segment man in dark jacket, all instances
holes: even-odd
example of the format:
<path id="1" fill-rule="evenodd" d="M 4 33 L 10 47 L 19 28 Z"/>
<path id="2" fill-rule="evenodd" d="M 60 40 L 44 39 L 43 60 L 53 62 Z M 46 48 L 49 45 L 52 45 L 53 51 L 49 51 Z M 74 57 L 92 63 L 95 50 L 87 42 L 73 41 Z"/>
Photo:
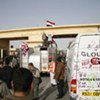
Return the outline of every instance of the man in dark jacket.
<path id="1" fill-rule="evenodd" d="M 63 93 L 64 79 L 64 68 L 65 68 L 64 64 L 61 60 L 61 57 L 58 57 L 57 60 L 55 71 L 55 74 L 54 79 L 56 79 L 57 83 L 58 94 L 56 99 L 59 99 L 63 97 Z"/>
<path id="2" fill-rule="evenodd" d="M 1 70 L 0 68 L 0 80 L 4 81 L 7 85 L 8 88 L 11 89 L 11 84 L 13 72 L 13 70 L 9 65 L 10 62 L 8 58 L 6 58 L 4 62 L 5 65 L 4 66 Z"/>

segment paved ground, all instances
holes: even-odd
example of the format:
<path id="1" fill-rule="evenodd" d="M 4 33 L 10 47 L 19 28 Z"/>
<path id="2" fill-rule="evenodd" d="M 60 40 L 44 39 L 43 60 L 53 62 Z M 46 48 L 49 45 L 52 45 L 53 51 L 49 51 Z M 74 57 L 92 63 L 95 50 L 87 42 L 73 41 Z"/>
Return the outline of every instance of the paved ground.
<path id="1" fill-rule="evenodd" d="M 56 85 L 55 87 L 53 86 L 51 86 L 50 82 L 49 77 L 43 77 L 42 80 L 43 81 L 40 86 L 40 92 L 39 97 L 40 95 L 39 100 L 56 100 L 56 95 L 58 94 Z M 65 83 L 64 91 L 64 95 L 62 99 L 58 99 L 61 100 L 70 100 L 68 94 L 67 90 L 67 86 Z"/>

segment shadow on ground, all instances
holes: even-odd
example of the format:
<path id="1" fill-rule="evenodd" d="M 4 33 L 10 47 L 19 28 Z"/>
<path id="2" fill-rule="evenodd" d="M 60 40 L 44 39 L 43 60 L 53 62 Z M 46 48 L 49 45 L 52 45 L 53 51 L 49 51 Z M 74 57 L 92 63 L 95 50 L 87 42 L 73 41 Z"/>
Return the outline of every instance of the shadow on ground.
<path id="1" fill-rule="evenodd" d="M 55 86 L 49 86 L 51 87 L 47 87 L 49 88 L 38 98 L 34 100 L 47 100 L 48 96 L 52 95 L 50 94 L 57 90 L 57 87 Z M 64 85 L 64 94 L 65 96 L 68 90 L 68 86 L 66 82 Z"/>
<path id="2" fill-rule="evenodd" d="M 51 87 L 53 86 L 50 87 L 40 96 L 38 100 L 44 100 L 50 95 L 52 95 L 50 94 L 56 90 L 56 87 Z"/>

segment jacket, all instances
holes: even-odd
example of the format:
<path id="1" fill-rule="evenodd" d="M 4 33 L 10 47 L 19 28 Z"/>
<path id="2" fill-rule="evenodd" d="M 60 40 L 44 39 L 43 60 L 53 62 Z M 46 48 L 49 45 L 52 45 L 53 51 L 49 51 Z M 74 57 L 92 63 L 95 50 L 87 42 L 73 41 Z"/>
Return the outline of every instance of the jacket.
<path id="1" fill-rule="evenodd" d="M 9 66 L 5 66 L 1 69 L 0 70 L 0 80 L 4 81 L 7 85 L 8 88 L 11 89 L 11 84 L 13 72 L 13 69 Z"/>
<path id="2" fill-rule="evenodd" d="M 54 79 L 58 81 L 59 80 L 65 79 L 64 78 L 64 70 L 65 66 L 64 66 L 63 62 L 57 62 L 55 69 L 55 72 Z"/>
<path id="3" fill-rule="evenodd" d="M 55 62 L 53 61 L 51 61 L 49 68 L 50 72 L 54 73 L 55 67 Z"/>

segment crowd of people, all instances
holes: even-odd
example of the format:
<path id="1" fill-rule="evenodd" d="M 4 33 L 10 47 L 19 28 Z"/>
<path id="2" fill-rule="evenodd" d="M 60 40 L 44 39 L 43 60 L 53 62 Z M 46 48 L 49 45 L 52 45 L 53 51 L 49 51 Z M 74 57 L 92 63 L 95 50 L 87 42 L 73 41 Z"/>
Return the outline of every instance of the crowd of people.
<path id="1" fill-rule="evenodd" d="M 0 60 L 0 100 L 32 100 L 36 98 L 38 98 L 39 90 L 39 85 L 41 82 L 40 73 L 38 69 L 34 67 L 35 66 L 31 63 L 28 64 L 28 68 L 27 69 L 22 67 L 19 67 L 11 66 L 11 59 L 8 58 L 10 57 L 5 57 L 4 61 Z"/>
<path id="2" fill-rule="evenodd" d="M 34 100 L 34 98 L 38 98 L 36 100 L 38 99 L 39 93 L 39 86 L 42 81 L 41 78 L 39 70 L 35 67 L 33 63 L 29 63 L 27 69 L 22 67 L 12 67 L 10 64 L 11 62 L 9 58 L 7 57 L 3 60 L 5 61 L 0 61 L 0 100 Z M 63 93 L 64 79 L 64 70 L 65 66 L 63 62 L 62 61 L 61 57 L 58 57 L 56 60 L 56 61 L 53 59 L 50 64 L 50 81 L 52 86 L 57 86 L 58 94 L 56 99 L 59 99 L 63 97 Z"/>

